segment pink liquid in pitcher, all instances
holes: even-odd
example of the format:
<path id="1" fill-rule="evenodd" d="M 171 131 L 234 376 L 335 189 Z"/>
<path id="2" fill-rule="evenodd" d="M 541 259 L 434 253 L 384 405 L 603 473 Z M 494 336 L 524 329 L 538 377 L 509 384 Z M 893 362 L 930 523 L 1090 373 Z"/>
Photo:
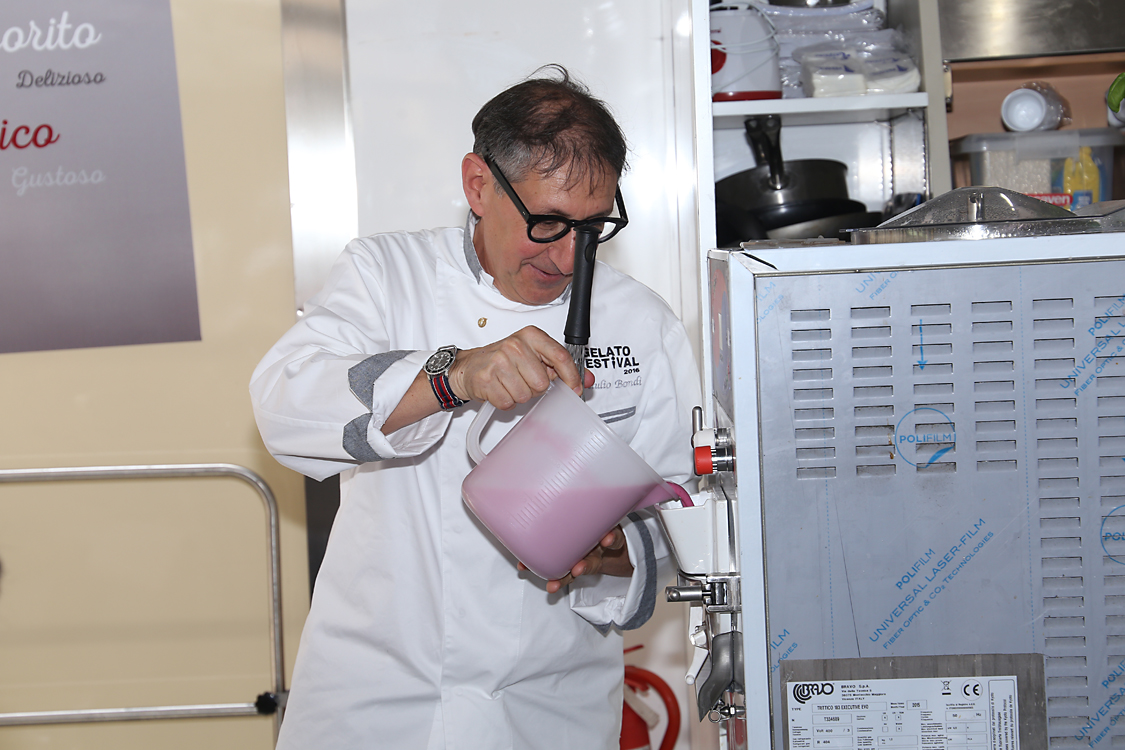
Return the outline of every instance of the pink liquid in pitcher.
<path id="1" fill-rule="evenodd" d="M 545 579 L 557 579 L 567 574 L 572 566 L 589 553 L 607 533 L 643 500 L 654 502 L 673 497 L 673 493 L 646 484 L 623 487 L 562 488 L 556 492 L 542 491 L 534 494 L 509 488 L 494 488 L 481 491 L 476 503 L 466 496 L 472 510 L 513 555 L 537 575 Z"/>
<path id="2" fill-rule="evenodd" d="M 490 404 L 484 405 L 466 433 L 466 450 L 477 465 L 462 482 L 462 494 L 469 508 L 499 541 L 533 572 L 546 579 L 561 577 L 596 546 L 602 537 L 632 510 L 675 496 L 666 483 L 573 392 L 557 381 L 486 455 L 480 447 L 481 430 L 495 411 Z"/>

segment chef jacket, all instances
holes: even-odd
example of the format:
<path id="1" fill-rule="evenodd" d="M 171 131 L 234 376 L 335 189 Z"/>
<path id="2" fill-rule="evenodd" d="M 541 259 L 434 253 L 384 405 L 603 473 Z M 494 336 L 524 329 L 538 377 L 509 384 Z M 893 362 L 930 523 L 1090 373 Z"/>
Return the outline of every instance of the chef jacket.
<path id="1" fill-rule="evenodd" d="M 569 292 L 547 305 L 530 306 L 504 298 L 480 265 L 471 240 L 473 216 L 466 227 L 378 235 L 351 241 L 301 320 L 267 353 L 251 379 L 256 420 L 267 448 L 281 463 L 318 480 L 341 472 L 340 503 L 300 643 L 278 748 L 444 748 L 448 750 L 618 748 L 623 669 L 621 629 L 637 627 L 650 617 L 659 586 L 673 573 L 669 548 L 651 511 L 633 513 L 622 523 L 635 571 L 632 577 L 582 576 L 560 593 L 547 594 L 544 582 L 524 570 L 464 505 L 459 487 L 471 467 L 464 438 L 480 402 L 433 415 L 384 436 L 380 428 L 433 351 L 446 344 L 468 349 L 492 343 L 531 324 L 560 337 L 568 310 Z M 684 327 L 655 292 L 599 261 L 593 276 L 590 341 L 585 363 L 597 379 L 586 402 L 665 479 L 685 484 L 691 476 L 690 409 L 700 401 L 698 375 Z M 481 442 L 487 451 L 529 406 L 496 413 Z"/>

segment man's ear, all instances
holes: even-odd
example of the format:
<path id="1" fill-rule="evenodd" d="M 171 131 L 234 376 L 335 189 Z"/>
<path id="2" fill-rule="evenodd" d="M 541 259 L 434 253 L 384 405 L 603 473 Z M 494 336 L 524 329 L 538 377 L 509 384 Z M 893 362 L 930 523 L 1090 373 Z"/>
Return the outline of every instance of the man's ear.
<path id="1" fill-rule="evenodd" d="M 464 194 L 473 213 L 480 217 L 484 215 L 484 192 L 486 188 L 490 190 L 488 177 L 492 175 L 485 161 L 478 154 L 470 152 L 464 158 L 462 164 L 462 177 Z"/>

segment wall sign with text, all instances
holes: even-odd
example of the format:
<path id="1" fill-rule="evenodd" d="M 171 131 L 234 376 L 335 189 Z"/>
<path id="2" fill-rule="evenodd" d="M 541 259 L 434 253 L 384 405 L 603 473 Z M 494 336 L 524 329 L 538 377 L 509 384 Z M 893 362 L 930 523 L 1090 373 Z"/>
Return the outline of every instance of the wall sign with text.
<path id="1" fill-rule="evenodd" d="M 169 0 L 3 0 L 0 11 L 0 353 L 197 340 L 201 339 L 183 145 Z"/>

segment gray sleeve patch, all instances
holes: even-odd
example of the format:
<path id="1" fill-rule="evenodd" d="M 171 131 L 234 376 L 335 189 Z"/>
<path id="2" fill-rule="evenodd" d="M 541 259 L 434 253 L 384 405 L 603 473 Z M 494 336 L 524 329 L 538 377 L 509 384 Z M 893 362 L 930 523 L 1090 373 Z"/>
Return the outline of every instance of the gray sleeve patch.
<path id="1" fill-rule="evenodd" d="M 384 459 L 372 449 L 366 437 L 372 414 L 368 413 L 361 416 L 344 425 L 342 446 L 347 453 L 360 462 L 371 462 Z"/>
<path id="2" fill-rule="evenodd" d="M 636 406 L 624 409 L 616 410 L 598 414 L 605 424 L 609 424 L 617 421 L 621 421 L 633 417 L 636 412 Z"/>
<path id="3" fill-rule="evenodd" d="M 350 390 L 370 412 L 372 408 L 374 382 L 394 363 L 413 352 L 408 350 L 393 350 L 373 355 L 365 359 L 348 370 L 348 377 Z"/>
<path id="4" fill-rule="evenodd" d="M 639 628 L 647 622 L 653 614 L 656 600 L 657 576 L 658 572 L 654 546 L 650 533 L 641 516 L 635 513 L 631 513 L 626 517 L 633 522 L 643 545 L 643 553 L 641 557 L 643 569 L 644 583 L 640 601 L 636 613 L 626 622 L 621 625 L 621 630 L 630 630 Z"/>

